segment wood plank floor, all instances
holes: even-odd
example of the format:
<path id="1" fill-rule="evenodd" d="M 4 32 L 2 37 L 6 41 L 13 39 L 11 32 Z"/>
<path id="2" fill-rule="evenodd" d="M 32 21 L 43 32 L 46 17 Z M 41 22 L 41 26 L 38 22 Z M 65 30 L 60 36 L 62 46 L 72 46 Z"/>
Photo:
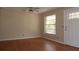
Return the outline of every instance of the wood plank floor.
<path id="1" fill-rule="evenodd" d="M 65 45 L 52 41 L 42 38 L 35 38 L 31 39 L 24 39 L 16 40 L 2 41 L 0 43 L 0 51 L 79 51 L 79 48 L 77 48 Z"/>

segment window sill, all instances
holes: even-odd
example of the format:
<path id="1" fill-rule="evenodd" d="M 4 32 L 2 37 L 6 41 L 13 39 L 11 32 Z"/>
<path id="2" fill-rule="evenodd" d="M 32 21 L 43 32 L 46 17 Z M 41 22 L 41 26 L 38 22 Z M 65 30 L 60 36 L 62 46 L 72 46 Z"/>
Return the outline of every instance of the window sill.
<path id="1" fill-rule="evenodd" d="M 44 33 L 45 34 L 52 35 L 56 35 L 56 34 Z"/>

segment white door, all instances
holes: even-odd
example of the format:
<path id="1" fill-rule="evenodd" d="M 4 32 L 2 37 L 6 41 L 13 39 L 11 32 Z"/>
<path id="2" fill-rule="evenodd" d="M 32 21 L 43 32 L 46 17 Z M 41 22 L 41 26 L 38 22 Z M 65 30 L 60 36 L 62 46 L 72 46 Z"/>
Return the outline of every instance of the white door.
<path id="1" fill-rule="evenodd" d="M 64 43 L 72 46 L 79 47 L 79 8 L 75 8 L 77 7 L 73 8 L 70 8 L 64 11 Z"/>

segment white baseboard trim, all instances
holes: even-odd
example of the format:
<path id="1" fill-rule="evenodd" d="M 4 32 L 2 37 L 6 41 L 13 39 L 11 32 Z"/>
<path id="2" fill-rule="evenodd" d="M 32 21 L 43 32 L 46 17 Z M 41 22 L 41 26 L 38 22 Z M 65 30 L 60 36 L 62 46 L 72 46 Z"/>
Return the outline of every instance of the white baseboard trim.
<path id="1" fill-rule="evenodd" d="M 43 37 L 43 38 L 53 41 L 63 44 L 66 44 L 64 42 L 58 41 L 57 40 L 45 37 Z"/>
<path id="2" fill-rule="evenodd" d="M 43 38 L 53 41 L 57 42 L 61 44 L 64 44 L 70 46 L 77 48 L 79 48 L 79 47 L 74 46 L 67 44 L 63 42 L 58 41 L 50 38 L 44 37 Z"/>
<path id="3" fill-rule="evenodd" d="M 35 38 L 42 37 L 40 36 L 30 36 L 32 37 L 28 37 L 16 38 L 10 38 L 4 39 L 0 39 L 0 41 L 3 41 L 14 40 L 26 39 Z"/>

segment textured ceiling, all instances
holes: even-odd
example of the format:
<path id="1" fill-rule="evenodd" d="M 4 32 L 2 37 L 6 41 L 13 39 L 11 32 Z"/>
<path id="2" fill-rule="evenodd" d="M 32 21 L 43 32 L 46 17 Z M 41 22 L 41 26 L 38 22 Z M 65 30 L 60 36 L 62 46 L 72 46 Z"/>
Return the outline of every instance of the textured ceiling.
<path id="1" fill-rule="evenodd" d="M 38 8 L 39 12 L 36 13 L 44 13 L 44 12 L 52 10 L 56 8 L 57 7 L 38 7 L 39 9 Z M 26 6 L 26 10 L 27 12 L 27 8 Z"/>
<path id="2" fill-rule="evenodd" d="M 14 11 L 22 11 L 26 12 L 28 9 L 28 7 L 2 7 L 2 9 L 4 9 Z M 36 13 L 43 13 L 47 11 L 49 11 L 57 8 L 55 7 L 38 7 L 39 9 L 38 8 L 39 12 Z M 35 8 L 35 7 L 34 6 L 34 8 Z"/>

